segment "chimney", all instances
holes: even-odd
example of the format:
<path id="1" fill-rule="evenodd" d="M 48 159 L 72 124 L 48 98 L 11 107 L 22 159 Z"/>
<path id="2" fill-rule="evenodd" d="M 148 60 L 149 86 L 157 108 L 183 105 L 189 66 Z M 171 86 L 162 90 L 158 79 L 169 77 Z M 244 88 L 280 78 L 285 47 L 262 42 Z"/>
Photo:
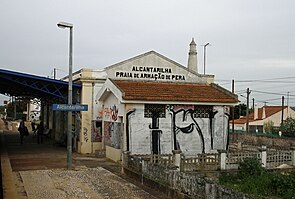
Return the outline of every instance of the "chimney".
<path id="1" fill-rule="evenodd" d="M 192 38 L 192 40 L 190 44 L 189 54 L 188 61 L 188 69 L 194 72 L 198 73 L 197 61 L 197 57 L 196 44 L 194 40 L 194 38 Z"/>
<path id="2" fill-rule="evenodd" d="M 266 115 L 265 106 L 263 106 L 262 119 L 265 119 L 266 117 Z"/>
<path id="3" fill-rule="evenodd" d="M 258 118 L 258 107 L 255 107 L 254 110 L 254 120 L 257 120 Z"/>

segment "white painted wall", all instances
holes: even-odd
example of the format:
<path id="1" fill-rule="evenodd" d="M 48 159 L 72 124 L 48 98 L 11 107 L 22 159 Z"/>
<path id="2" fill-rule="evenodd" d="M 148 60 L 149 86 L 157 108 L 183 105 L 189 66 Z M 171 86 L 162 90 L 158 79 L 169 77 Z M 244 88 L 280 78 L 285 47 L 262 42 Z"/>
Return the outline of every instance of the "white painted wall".
<path id="1" fill-rule="evenodd" d="M 228 132 L 228 124 L 229 116 L 228 118 L 229 111 L 229 107 L 223 106 L 215 106 L 214 109 L 214 111 L 218 111 L 213 120 L 214 127 L 213 128 L 213 148 L 216 149 L 226 149 L 227 144 Z"/>
<path id="2" fill-rule="evenodd" d="M 226 149 L 228 132 L 228 118 L 225 114 L 227 110 L 224 106 L 217 106 L 213 108 L 218 111 L 213 120 L 213 151 L 211 148 L 211 143 L 210 122 L 209 118 L 192 118 L 188 112 L 180 112 L 175 115 L 175 126 L 182 128 L 187 127 L 191 124 L 198 124 L 204 137 L 205 151 L 207 153 L 215 151 L 218 149 Z M 152 122 L 152 118 L 144 118 L 144 105 L 136 105 L 134 113 L 129 116 L 130 122 L 129 130 L 130 144 L 130 150 L 132 154 L 148 154 L 152 153 L 152 136 L 151 134 L 152 130 L 148 127 Z M 181 150 L 186 156 L 192 156 L 202 152 L 201 138 L 195 127 L 190 133 L 185 133 L 181 131 L 176 131 L 178 132 L 176 136 Z M 159 129 L 163 131 L 160 137 L 160 146 L 161 154 L 172 153 L 173 147 L 173 134 L 172 115 L 170 111 L 166 109 L 166 118 L 159 118 Z M 185 114 L 185 122 L 183 119 Z"/>
<path id="3" fill-rule="evenodd" d="M 172 82 L 184 82 L 205 83 L 212 83 L 214 76 L 212 75 L 202 75 L 195 73 L 190 72 L 187 68 L 159 54 L 152 51 L 145 54 L 127 60 L 106 68 L 106 71 L 108 78 L 115 79 L 143 81 L 149 81 Z M 157 72 L 143 71 L 145 67 L 160 68 L 166 69 L 172 72 L 166 72 L 162 73 Z M 155 75 L 155 78 L 147 78 L 140 75 L 151 74 Z M 184 77 L 184 79 L 179 78 L 178 74 Z M 133 70 L 135 67 L 137 71 Z M 125 74 L 126 76 L 121 75 Z"/>
<path id="4" fill-rule="evenodd" d="M 93 92 L 93 111 L 92 120 L 100 120 L 102 119 L 103 103 L 97 100 L 96 99 L 96 95 L 101 89 L 103 85 L 103 83 L 96 83 L 95 85 L 94 83 Z"/>

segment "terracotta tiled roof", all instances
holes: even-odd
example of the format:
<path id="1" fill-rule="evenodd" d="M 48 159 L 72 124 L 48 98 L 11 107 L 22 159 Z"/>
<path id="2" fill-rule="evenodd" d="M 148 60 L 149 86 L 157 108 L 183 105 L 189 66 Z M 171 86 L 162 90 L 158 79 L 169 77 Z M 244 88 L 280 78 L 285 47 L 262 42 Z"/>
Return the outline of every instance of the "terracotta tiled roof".
<path id="1" fill-rule="evenodd" d="M 237 124 L 245 124 L 246 122 L 246 117 L 244 116 L 242 116 L 238 119 L 234 120 L 234 123 Z M 251 117 L 250 118 L 251 114 L 249 114 L 249 122 L 255 121 L 254 120 L 253 116 Z"/>
<path id="2" fill-rule="evenodd" d="M 128 100 L 136 100 L 159 101 L 181 101 L 192 102 L 215 103 L 234 103 L 238 102 L 237 96 L 222 88 L 214 84 L 204 84 L 182 83 L 153 82 L 132 81 L 114 80 L 112 82 L 122 91 L 123 95 L 123 99 Z"/>
<path id="3" fill-rule="evenodd" d="M 265 109 L 266 117 L 268 117 L 276 113 L 281 111 L 282 110 L 282 106 L 266 106 Z M 260 108 L 259 113 L 259 114 L 258 118 L 261 119 L 262 119 L 262 116 L 263 108 Z M 288 107 L 286 106 L 284 106 L 284 109 Z"/>
<path id="4" fill-rule="evenodd" d="M 259 108 L 258 109 L 258 119 L 257 117 L 254 121 L 254 114 L 253 112 L 249 113 L 249 122 L 251 122 L 260 120 L 264 119 L 262 118 L 263 114 L 263 108 L 265 109 L 265 114 L 266 118 L 267 118 L 275 114 L 276 113 L 280 112 L 282 110 L 282 106 L 264 106 L 266 107 Z M 242 124 L 246 123 L 246 118 L 245 116 L 241 116 L 240 118 L 235 120 L 234 122 L 237 124 Z M 288 107 L 286 106 L 284 106 L 284 109 Z"/>

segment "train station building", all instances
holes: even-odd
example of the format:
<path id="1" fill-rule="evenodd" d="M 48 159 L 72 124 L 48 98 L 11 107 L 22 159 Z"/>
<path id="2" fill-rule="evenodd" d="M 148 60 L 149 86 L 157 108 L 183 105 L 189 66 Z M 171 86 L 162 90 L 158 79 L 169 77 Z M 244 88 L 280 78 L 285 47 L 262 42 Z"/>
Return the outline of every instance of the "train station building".
<path id="1" fill-rule="evenodd" d="M 205 153 L 214 152 L 219 149 L 226 149 L 228 144 L 229 120 L 229 108 L 239 102 L 237 96 L 214 83 L 214 75 L 203 75 L 198 73 L 196 43 L 191 41 L 187 67 L 180 64 L 154 51 L 151 51 L 109 66 L 102 70 L 96 70 L 82 69 L 74 74 L 75 82 L 81 84 L 81 103 L 89 105 L 89 112 L 80 112 L 81 125 L 77 143 L 78 153 L 93 153 L 97 150 L 105 150 L 107 157 L 115 161 L 120 160 L 122 152 L 128 151 L 132 154 L 168 154 L 175 150 L 179 150 L 187 156 L 193 156 L 199 153 Z"/>
<path id="2" fill-rule="evenodd" d="M 214 75 L 205 75 L 198 73 L 196 44 L 193 39 L 189 46 L 188 61 L 187 66 L 182 65 L 154 51 L 147 52 L 99 70 L 83 68 L 73 74 L 74 89 L 73 94 L 73 103 L 88 105 L 88 111 L 74 112 L 72 116 L 74 137 L 73 148 L 82 154 L 94 153 L 99 150 L 105 151 L 106 157 L 116 161 L 121 160 L 122 153 L 127 151 L 133 154 L 165 154 L 170 153 L 174 150 L 180 151 L 187 156 L 193 156 L 199 153 L 207 153 L 214 152 L 219 149 L 227 149 L 228 143 L 229 121 L 229 113 L 230 107 L 238 104 L 238 97 L 227 90 L 214 83 Z M 46 78 L 38 78 L 34 76 L 28 76 L 26 82 L 31 81 L 30 85 L 36 87 L 31 93 L 42 100 L 41 115 L 43 116 L 46 127 L 52 130 L 52 137 L 57 141 L 63 139 L 67 131 L 66 112 L 52 111 L 52 103 L 66 103 L 67 89 L 66 85 L 67 77 L 60 80 L 53 80 Z M 25 95 L 29 94 L 20 92 L 14 94 Z M 37 79 L 39 83 L 35 86 Z"/>

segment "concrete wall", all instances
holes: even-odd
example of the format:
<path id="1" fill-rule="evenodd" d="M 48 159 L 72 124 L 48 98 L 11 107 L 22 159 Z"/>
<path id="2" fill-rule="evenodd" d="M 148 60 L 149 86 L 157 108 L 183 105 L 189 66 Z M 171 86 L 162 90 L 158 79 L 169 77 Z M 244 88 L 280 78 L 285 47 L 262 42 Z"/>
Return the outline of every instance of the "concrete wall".
<path id="1" fill-rule="evenodd" d="M 103 146 L 105 147 L 106 151 L 106 156 L 111 159 L 115 161 L 120 160 L 121 154 L 121 150 L 123 147 L 123 128 L 124 126 L 123 121 L 124 107 L 113 94 L 110 94 L 107 98 L 104 104 L 103 109 L 103 123 L 102 121 L 103 129 Z"/>
<path id="2" fill-rule="evenodd" d="M 112 66 L 106 69 L 107 76 L 112 79 L 137 80 L 145 81 L 148 80 L 164 81 L 165 82 L 169 81 L 176 82 L 193 82 L 204 83 L 213 82 L 213 77 L 215 76 L 209 75 L 201 75 L 194 73 L 190 72 L 187 68 L 159 54 L 155 52 L 148 52 L 148 53 L 141 55 L 119 63 Z"/>
<path id="3" fill-rule="evenodd" d="M 121 160 L 121 151 L 120 149 L 116 149 L 112 147 L 108 146 L 106 146 L 106 157 L 116 162 Z"/>
<path id="4" fill-rule="evenodd" d="M 260 146 L 262 146 L 263 145 L 268 147 L 269 148 L 275 148 L 290 149 L 291 147 L 295 147 L 295 139 L 293 138 L 272 137 L 267 136 L 250 134 L 230 133 L 230 143 L 234 143 L 241 142 L 245 144 Z"/>
<path id="5" fill-rule="evenodd" d="M 80 116 L 81 114 L 81 126 L 79 139 L 78 146 L 78 151 L 79 153 L 84 154 L 92 153 L 92 143 L 91 139 L 92 135 L 92 129 L 91 127 L 93 98 L 92 75 L 92 70 L 88 69 L 82 69 L 81 72 L 81 78 L 80 80 L 82 83 L 81 104 L 87 104 L 88 106 L 88 111 L 81 111 Z"/>

